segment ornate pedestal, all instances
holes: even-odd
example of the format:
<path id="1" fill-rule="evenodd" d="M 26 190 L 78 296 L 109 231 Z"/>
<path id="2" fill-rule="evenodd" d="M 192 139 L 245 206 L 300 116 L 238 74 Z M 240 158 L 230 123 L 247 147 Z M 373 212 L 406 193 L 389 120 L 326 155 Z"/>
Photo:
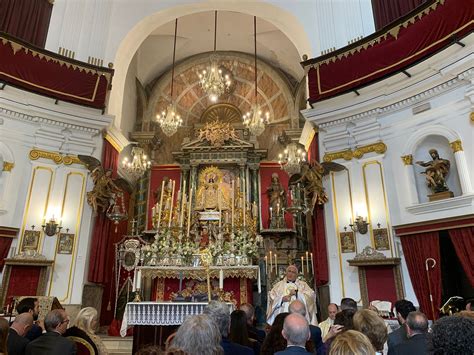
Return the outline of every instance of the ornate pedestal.
<path id="1" fill-rule="evenodd" d="M 362 301 L 364 308 L 368 307 L 369 303 L 374 300 L 389 301 L 393 304 L 399 299 L 404 299 L 403 285 L 401 279 L 400 262 L 400 258 L 386 258 L 385 255 L 376 251 L 370 247 L 366 247 L 361 253 L 356 255 L 354 259 L 348 260 L 349 265 L 358 267 L 359 281 Z"/>
<path id="2" fill-rule="evenodd" d="M 5 264 L 3 276 L 3 286 L 0 298 L 1 307 L 6 304 L 10 303 L 13 297 L 29 295 L 44 296 L 46 293 L 46 288 L 49 272 L 54 261 L 38 258 L 22 258 L 18 256 L 14 258 L 5 259 Z"/>

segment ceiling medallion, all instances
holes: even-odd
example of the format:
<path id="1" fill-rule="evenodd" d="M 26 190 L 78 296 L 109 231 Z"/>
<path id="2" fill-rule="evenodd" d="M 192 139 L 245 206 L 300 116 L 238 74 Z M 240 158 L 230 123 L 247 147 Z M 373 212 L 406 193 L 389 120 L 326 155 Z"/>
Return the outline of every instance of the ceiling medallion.
<path id="1" fill-rule="evenodd" d="M 212 146 L 221 147 L 224 143 L 226 141 L 230 139 L 238 139 L 234 129 L 230 123 L 225 123 L 217 120 L 206 124 L 204 128 L 199 130 L 198 133 L 199 135 L 197 139 L 201 141 L 205 139 L 210 142 Z"/>

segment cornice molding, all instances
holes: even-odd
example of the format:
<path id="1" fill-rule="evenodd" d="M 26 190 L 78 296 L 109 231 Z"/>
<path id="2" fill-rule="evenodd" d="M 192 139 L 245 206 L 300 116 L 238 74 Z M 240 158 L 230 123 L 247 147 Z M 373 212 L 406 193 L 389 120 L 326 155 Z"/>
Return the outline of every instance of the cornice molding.
<path id="1" fill-rule="evenodd" d="M 326 162 L 330 162 L 339 159 L 343 159 L 349 162 L 353 158 L 360 159 L 366 154 L 370 153 L 383 154 L 386 152 L 387 148 L 386 144 L 381 141 L 362 146 L 357 147 L 353 150 L 351 149 L 347 149 L 339 151 L 333 152 L 328 152 L 324 154 L 323 161 Z"/>

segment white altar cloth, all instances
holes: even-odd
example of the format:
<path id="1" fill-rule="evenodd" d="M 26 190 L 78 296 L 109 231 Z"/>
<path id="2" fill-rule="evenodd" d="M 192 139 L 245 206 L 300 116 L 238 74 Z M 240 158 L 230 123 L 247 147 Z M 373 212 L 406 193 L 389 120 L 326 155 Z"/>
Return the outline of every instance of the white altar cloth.
<path id="1" fill-rule="evenodd" d="M 190 315 L 202 314 L 205 307 L 209 304 L 206 302 L 150 302 L 128 302 L 125 309 L 120 332 L 122 338 L 126 336 L 128 326 L 139 325 L 166 326 L 173 325 L 181 325 L 185 318 Z M 229 303 L 229 311 L 232 312 L 234 308 L 233 304 Z"/>

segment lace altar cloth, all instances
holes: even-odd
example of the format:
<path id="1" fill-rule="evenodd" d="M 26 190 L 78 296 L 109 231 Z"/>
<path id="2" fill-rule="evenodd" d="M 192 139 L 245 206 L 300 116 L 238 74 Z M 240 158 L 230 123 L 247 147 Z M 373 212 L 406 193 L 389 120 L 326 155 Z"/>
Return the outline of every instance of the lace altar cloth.
<path id="1" fill-rule="evenodd" d="M 126 306 L 120 331 L 121 336 L 125 338 L 128 326 L 135 325 L 170 326 L 168 325 L 181 325 L 185 318 L 190 315 L 202 314 L 205 307 L 209 304 L 206 302 L 195 303 L 175 302 L 129 302 Z M 228 302 L 229 312 L 233 312 L 234 305 Z"/>

